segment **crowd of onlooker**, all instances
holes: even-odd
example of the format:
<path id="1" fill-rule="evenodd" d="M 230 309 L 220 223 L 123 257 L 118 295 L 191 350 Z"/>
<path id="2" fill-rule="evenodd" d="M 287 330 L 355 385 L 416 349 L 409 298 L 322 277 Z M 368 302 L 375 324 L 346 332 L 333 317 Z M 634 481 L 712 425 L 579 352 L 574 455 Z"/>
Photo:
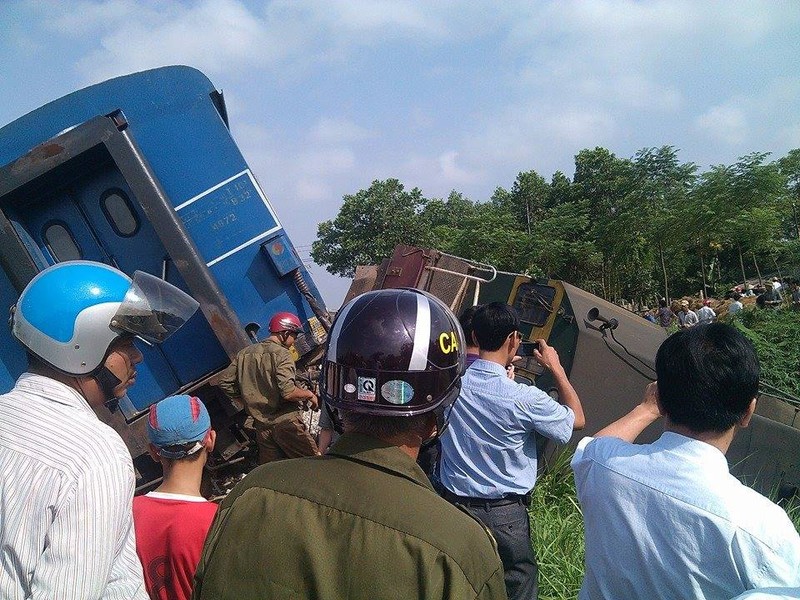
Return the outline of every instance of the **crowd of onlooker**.
<path id="1" fill-rule="evenodd" d="M 726 292 L 723 298 L 717 299 L 710 296 L 703 298 L 689 297 L 668 302 L 665 298 L 660 299 L 658 308 L 653 309 L 645 308 L 639 312 L 645 319 L 666 329 L 672 326 L 684 329 L 700 324 L 713 322 L 720 318 L 730 318 L 746 308 L 752 307 L 775 310 L 788 309 L 800 311 L 800 280 L 789 278 L 783 280 L 777 276 L 754 284 L 737 285 Z"/>

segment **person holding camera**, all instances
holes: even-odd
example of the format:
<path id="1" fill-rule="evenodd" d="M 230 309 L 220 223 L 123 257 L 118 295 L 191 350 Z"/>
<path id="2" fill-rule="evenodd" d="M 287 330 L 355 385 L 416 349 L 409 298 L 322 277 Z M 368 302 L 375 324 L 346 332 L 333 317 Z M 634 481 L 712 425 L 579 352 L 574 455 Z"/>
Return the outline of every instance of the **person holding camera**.
<path id="1" fill-rule="evenodd" d="M 631 412 L 579 443 L 572 461 L 577 491 L 585 523 L 586 569 L 579 599 L 617 599 L 730 598 L 758 587 L 800 587 L 800 537 L 784 510 L 731 475 L 725 455 L 738 429 L 747 427 L 755 411 L 759 382 L 759 364 L 753 344 L 737 329 L 724 323 L 701 325 L 673 334 L 660 345 L 655 362 L 657 381 L 649 384 L 642 400 Z M 633 444 L 634 440 L 648 426 L 663 417 L 664 433 L 652 444 Z"/>
<path id="2" fill-rule="evenodd" d="M 575 429 L 583 429 L 585 422 L 581 401 L 568 379 L 557 352 L 543 340 L 538 340 L 538 349 L 533 350 L 533 357 L 552 374 L 559 397 L 559 402 L 537 387 L 517 383 L 508 376 L 506 369 L 516 355 L 521 342 L 519 317 L 513 307 L 496 301 L 483 306 L 473 317 L 472 325 L 480 356 L 465 373 L 460 394 L 450 413 L 448 427 L 441 438 L 440 478 L 446 499 L 462 507 L 485 524 L 495 537 L 503 566 L 506 589 L 510 599 L 536 599 L 538 592 L 536 557 L 531 546 L 530 524 L 527 510 L 537 474 L 536 433 L 565 444 Z"/>

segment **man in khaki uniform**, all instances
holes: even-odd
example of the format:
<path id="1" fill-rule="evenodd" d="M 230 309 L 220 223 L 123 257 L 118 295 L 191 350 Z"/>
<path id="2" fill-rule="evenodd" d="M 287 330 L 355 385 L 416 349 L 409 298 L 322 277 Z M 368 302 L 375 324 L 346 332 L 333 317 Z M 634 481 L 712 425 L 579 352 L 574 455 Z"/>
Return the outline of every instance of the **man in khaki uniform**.
<path id="1" fill-rule="evenodd" d="M 248 414 L 253 418 L 259 449 L 259 464 L 281 459 L 318 455 L 319 451 L 302 418 L 300 411 L 303 403 L 308 402 L 315 411 L 318 406 L 318 399 L 312 391 L 297 387 L 295 380 L 296 372 L 294 361 L 289 351 L 302 327 L 298 317 L 292 313 L 280 312 L 273 316 L 269 324 L 270 336 L 262 342 L 250 346 L 240 351 L 231 365 L 222 373 L 218 385 L 230 398 L 242 401 Z"/>
<path id="2" fill-rule="evenodd" d="M 224 500 L 207 539 L 195 580 L 195 600 L 314 598 L 328 600 L 461 599 L 502 600 L 506 598 L 502 566 L 491 534 L 475 519 L 439 497 L 415 460 L 423 442 L 434 438 L 459 391 L 464 365 L 463 335 L 454 314 L 436 298 L 414 289 L 372 291 L 357 297 L 340 310 L 331 332 L 323 367 L 321 387 L 324 401 L 341 412 L 345 432 L 325 455 L 262 465 L 248 475 Z"/>

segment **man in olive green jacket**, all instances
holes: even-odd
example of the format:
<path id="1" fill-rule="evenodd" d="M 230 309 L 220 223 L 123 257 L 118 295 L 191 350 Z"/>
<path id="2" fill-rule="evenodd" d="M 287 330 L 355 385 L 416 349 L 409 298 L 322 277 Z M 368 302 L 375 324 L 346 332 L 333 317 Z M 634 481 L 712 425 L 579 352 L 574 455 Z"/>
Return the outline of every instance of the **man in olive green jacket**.
<path id="1" fill-rule="evenodd" d="M 196 575 L 193 599 L 223 599 L 313 598 L 324 600 L 464 599 L 501 600 L 506 598 L 502 567 L 492 536 L 479 522 L 439 497 L 415 460 L 422 442 L 435 436 L 444 410 L 456 399 L 464 366 L 463 336 L 453 313 L 435 298 L 417 290 L 384 290 L 360 295 L 340 310 L 332 330 L 323 368 L 322 393 L 327 404 L 340 410 L 346 431 L 326 455 L 271 463 L 260 467 L 247 476 L 223 502 L 208 537 Z"/>
<path id="2" fill-rule="evenodd" d="M 294 313 L 279 312 L 272 317 L 269 324 L 270 336 L 261 342 L 247 347 L 239 352 L 230 366 L 220 374 L 217 384 L 228 397 L 242 402 L 246 411 L 252 418 L 259 450 L 259 464 L 286 458 L 294 458 L 319 454 L 316 443 L 307 428 L 301 414 L 301 405 L 307 403 L 316 411 L 318 407 L 318 400 L 314 393 L 296 385 L 296 367 L 289 348 L 293 345 L 303 325 Z"/>

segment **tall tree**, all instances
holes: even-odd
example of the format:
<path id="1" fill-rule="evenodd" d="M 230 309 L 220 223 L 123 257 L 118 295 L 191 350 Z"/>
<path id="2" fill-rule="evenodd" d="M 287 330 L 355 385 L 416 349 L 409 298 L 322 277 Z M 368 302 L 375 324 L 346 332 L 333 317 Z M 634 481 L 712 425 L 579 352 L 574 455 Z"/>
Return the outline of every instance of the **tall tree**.
<path id="1" fill-rule="evenodd" d="M 732 166 L 716 165 L 702 175 L 695 197 L 695 206 L 698 212 L 705 211 L 704 225 L 707 230 L 712 230 L 721 243 L 735 251 L 741 271 L 742 281 L 746 280 L 745 257 L 752 258 L 754 269 L 760 279 L 761 272 L 757 257 L 761 253 L 769 254 L 781 232 L 777 208 L 778 202 L 785 190 L 785 182 L 776 163 L 764 163 L 769 153 L 752 153 L 742 157 Z"/>
<path id="2" fill-rule="evenodd" d="M 793 149 L 784 157 L 778 160 L 778 168 L 785 179 L 787 188 L 786 199 L 786 204 L 790 225 L 789 229 L 791 237 L 796 239 L 800 239 L 800 149 Z"/>
<path id="3" fill-rule="evenodd" d="M 623 296 L 625 283 L 641 277 L 638 266 L 635 261 L 628 262 L 629 250 L 641 241 L 639 227 L 631 228 L 630 219 L 620 219 L 622 213 L 628 209 L 628 198 L 634 182 L 631 161 L 618 158 L 607 149 L 598 147 L 592 150 L 582 150 L 575 158 L 575 173 L 573 181 L 574 199 L 584 207 L 589 218 L 592 237 L 602 256 L 601 285 L 604 297 L 616 299 Z"/>
<path id="4" fill-rule="evenodd" d="M 395 246 L 400 243 L 424 246 L 431 245 L 433 241 L 430 229 L 420 214 L 427 202 L 419 189 L 415 188 L 408 192 L 396 178 L 383 181 L 375 180 L 368 189 L 343 197 L 343 204 L 336 218 L 319 224 L 316 239 L 312 246 L 311 255 L 315 262 L 326 267 L 329 272 L 346 277 L 352 275 L 357 265 L 378 263 L 384 258 L 390 256 Z"/>
<path id="5" fill-rule="evenodd" d="M 550 188 L 545 179 L 536 172 L 532 171 L 522 172 L 518 174 L 510 192 L 500 188 L 496 190 L 492 198 L 492 202 L 512 214 L 519 229 L 531 234 L 533 225 L 544 216 L 547 200 L 550 194 Z"/>
<path id="6" fill-rule="evenodd" d="M 672 146 L 663 146 L 659 148 L 645 148 L 637 152 L 633 160 L 633 168 L 636 181 L 633 193 L 634 203 L 645 217 L 644 226 L 648 237 L 657 249 L 659 262 L 663 283 L 663 297 L 669 299 L 669 279 L 667 263 L 667 249 L 674 246 L 682 229 L 679 225 L 686 215 L 687 197 L 696 179 L 697 166 L 693 163 L 680 163 L 677 156 L 677 150 Z"/>

